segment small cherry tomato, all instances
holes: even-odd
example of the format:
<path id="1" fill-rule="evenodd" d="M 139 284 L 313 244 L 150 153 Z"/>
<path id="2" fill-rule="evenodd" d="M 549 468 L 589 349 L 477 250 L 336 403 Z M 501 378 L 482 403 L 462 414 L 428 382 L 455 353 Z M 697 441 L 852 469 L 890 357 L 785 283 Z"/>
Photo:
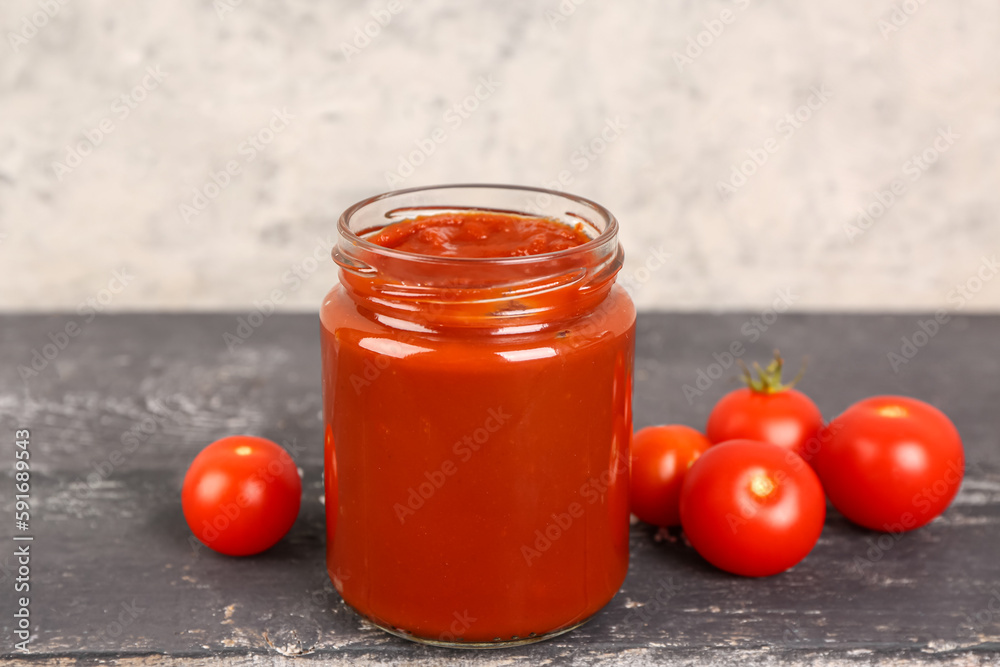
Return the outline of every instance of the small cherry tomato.
<path id="1" fill-rule="evenodd" d="M 190 529 L 203 544 L 221 553 L 234 556 L 252 555 L 270 548 L 288 532 L 297 517 L 301 499 L 301 482 L 296 465 L 288 453 L 274 442 L 258 437 L 239 435 L 223 438 L 209 445 L 196 456 L 185 476 L 182 492 L 183 511 Z"/>
<path id="2" fill-rule="evenodd" d="M 713 446 L 698 459 L 685 476 L 680 497 L 680 512 L 683 529 L 694 549 L 716 567 L 742 576 L 767 576 L 779 573 L 797 564 L 812 550 L 822 532 L 825 516 L 825 500 L 820 482 L 815 473 L 797 454 L 772 444 L 745 440 L 735 440 Z"/>
<path id="3" fill-rule="evenodd" d="M 659 526 L 672 526 L 680 524 L 679 505 L 680 491 L 684 476 L 688 469 L 699 456 L 712 445 L 707 438 L 695 429 L 681 425 L 664 425 L 644 428 L 634 434 L 631 449 L 630 510 L 642 521 Z"/>
<path id="4" fill-rule="evenodd" d="M 812 462 L 833 505 L 849 520 L 873 530 L 900 532 L 922 526 L 941 514 L 956 495 L 964 475 L 964 451 L 959 433 L 947 416 L 935 407 L 916 399 L 899 396 L 878 396 L 865 399 L 851 406 L 829 424 L 820 437 L 821 444 Z"/>
<path id="5" fill-rule="evenodd" d="M 748 439 L 770 443 L 795 452 L 808 460 L 811 451 L 816 448 L 816 438 L 823 425 L 822 415 L 813 401 L 803 393 L 792 388 L 799 378 L 786 385 L 782 384 L 781 375 L 783 361 L 776 351 L 775 358 L 764 370 L 755 363 L 756 379 L 744 365 L 744 379 L 748 386 L 731 392 L 720 399 L 709 415 L 705 434 L 713 444 L 735 439 Z"/>

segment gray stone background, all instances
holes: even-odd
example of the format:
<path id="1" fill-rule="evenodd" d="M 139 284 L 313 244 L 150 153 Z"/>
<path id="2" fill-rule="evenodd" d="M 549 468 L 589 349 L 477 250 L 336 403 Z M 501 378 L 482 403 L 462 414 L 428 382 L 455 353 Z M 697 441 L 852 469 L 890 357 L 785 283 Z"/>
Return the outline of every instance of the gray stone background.
<path id="1" fill-rule="evenodd" d="M 794 309 L 995 311 L 1000 308 L 1000 285 L 992 259 L 1000 247 L 1000 4 L 994 0 L 877 2 L 749 0 L 678 2 L 579 0 L 296 2 L 216 1 L 5 0 L 0 9 L 0 310 L 76 310 L 88 302 L 102 310 L 247 309 L 277 293 L 285 309 L 315 309 L 336 278 L 328 253 L 336 218 L 347 205 L 387 189 L 445 182 L 498 182 L 558 186 L 602 202 L 620 218 L 635 300 L 646 309 L 760 309 L 781 298 Z"/>

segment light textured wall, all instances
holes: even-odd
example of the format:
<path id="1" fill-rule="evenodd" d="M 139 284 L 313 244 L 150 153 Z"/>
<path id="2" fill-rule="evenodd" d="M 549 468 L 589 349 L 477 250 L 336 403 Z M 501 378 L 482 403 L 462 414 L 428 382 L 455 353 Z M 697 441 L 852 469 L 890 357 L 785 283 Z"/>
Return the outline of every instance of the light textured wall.
<path id="1" fill-rule="evenodd" d="M 564 188 L 602 202 L 620 217 L 637 302 L 643 308 L 764 308 L 786 290 L 795 309 L 999 309 L 1000 283 L 989 261 L 1000 249 L 1000 6 L 995 0 L 876 2 L 713 1 L 700 3 L 525 0 L 444 2 L 212 1 L 6 0 L 0 12 L 0 263 L 0 309 L 75 309 L 89 298 L 105 309 L 246 309 L 277 290 L 287 307 L 314 309 L 336 277 L 327 253 L 336 216 L 350 203 L 389 188 L 447 182 L 565 183 Z M 386 182 L 401 158 L 440 140 L 412 174 Z M 194 194 L 228 166 L 239 170 L 213 200 L 197 201 Z M 867 229 L 849 239 L 861 206 L 876 212 Z M 67 152 L 91 136 L 98 145 L 78 161 Z M 670 256 L 658 269 L 652 249 Z M 740 164 L 750 176 L 730 178 Z M 243 142 L 258 134 L 260 150 Z M 196 216 L 181 206 L 205 205 Z"/>

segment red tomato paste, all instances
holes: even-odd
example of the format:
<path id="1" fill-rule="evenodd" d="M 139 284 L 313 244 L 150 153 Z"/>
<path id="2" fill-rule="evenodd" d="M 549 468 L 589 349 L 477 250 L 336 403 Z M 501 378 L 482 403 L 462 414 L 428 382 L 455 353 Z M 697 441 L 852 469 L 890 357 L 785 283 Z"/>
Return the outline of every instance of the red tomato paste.
<path id="1" fill-rule="evenodd" d="M 430 215 L 392 224 L 363 237 L 368 272 L 345 269 L 321 309 L 326 450 L 325 468 L 329 574 L 346 602 L 377 625 L 406 637 L 445 643 L 529 642 L 579 625 L 609 601 L 623 582 L 628 562 L 628 463 L 635 312 L 627 293 L 613 282 L 621 260 L 573 255 L 591 247 L 584 226 L 507 213 L 468 211 Z M 555 253 L 537 262 L 516 263 L 543 253 Z"/>

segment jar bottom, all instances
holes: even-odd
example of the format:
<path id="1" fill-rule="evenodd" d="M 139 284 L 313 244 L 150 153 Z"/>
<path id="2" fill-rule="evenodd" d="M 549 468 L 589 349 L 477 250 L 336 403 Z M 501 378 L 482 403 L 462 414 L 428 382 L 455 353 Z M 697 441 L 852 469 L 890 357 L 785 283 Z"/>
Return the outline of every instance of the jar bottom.
<path id="1" fill-rule="evenodd" d="M 540 642 L 560 636 L 578 628 L 585 624 L 595 616 L 597 612 L 571 625 L 557 630 L 542 634 L 531 633 L 527 636 L 506 638 L 498 637 L 492 641 L 476 641 L 444 640 L 433 638 L 417 636 L 403 629 L 383 624 L 363 614 L 345 601 L 345 605 L 361 617 L 376 627 L 394 636 L 421 644 L 444 648 L 467 649 L 497 649 L 510 648 Z"/>

